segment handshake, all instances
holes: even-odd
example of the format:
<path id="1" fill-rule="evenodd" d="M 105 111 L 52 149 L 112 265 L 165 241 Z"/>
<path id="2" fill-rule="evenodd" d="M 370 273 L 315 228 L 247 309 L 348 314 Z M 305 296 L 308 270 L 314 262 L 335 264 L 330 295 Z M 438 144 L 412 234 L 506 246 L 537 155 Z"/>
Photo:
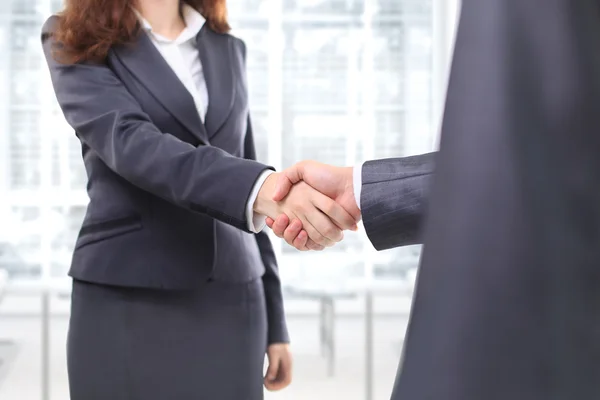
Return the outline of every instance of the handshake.
<path id="1" fill-rule="evenodd" d="M 355 199 L 353 184 L 353 167 L 336 167 L 312 161 L 303 161 L 279 173 L 274 173 L 268 176 L 260 190 L 253 207 L 255 213 L 267 216 L 267 224 L 278 237 L 284 238 L 286 242 L 301 251 L 312 250 L 321 250 L 343 240 L 343 230 L 357 230 L 357 224 L 361 218 L 361 213 Z"/>

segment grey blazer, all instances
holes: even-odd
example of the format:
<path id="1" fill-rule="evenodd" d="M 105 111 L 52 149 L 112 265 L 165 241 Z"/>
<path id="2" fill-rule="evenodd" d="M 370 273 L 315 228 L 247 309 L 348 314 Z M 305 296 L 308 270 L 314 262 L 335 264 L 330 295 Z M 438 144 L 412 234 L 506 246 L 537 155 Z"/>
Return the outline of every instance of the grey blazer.
<path id="1" fill-rule="evenodd" d="M 383 250 L 396 247 L 422 243 L 422 228 L 427 206 L 427 199 L 432 182 L 436 152 L 409 157 L 377 160 L 369 161 L 364 164 L 362 170 L 361 209 L 364 226 L 369 239 L 377 250 Z"/>
<path id="2" fill-rule="evenodd" d="M 422 258 L 404 349 L 404 359 L 393 391 L 392 400 L 551 400 L 596 399 L 600 396 L 600 84 L 600 3 L 596 0 L 463 0 L 443 123 L 440 151 L 436 158 L 436 173 L 429 197 Z"/>
<path id="3" fill-rule="evenodd" d="M 58 18 L 53 16 L 44 24 L 42 42 L 56 97 L 65 117 L 81 142 L 83 159 L 89 180 L 87 187 L 90 201 L 75 247 L 70 276 L 85 281 L 120 286 L 167 289 L 190 289 L 198 287 L 213 275 L 216 249 L 221 249 L 232 260 L 242 264 L 258 253 L 257 261 L 238 270 L 246 280 L 263 276 L 269 317 L 269 341 L 274 342 L 287 340 L 280 281 L 274 252 L 266 232 L 257 235 L 247 234 L 246 204 L 257 177 L 270 167 L 255 161 L 254 141 L 249 117 L 244 42 L 230 35 L 214 33 L 206 24 L 196 38 L 210 99 L 205 122 L 201 121 L 191 96 L 145 34 L 141 33 L 135 44 L 112 47 L 104 63 L 61 64 L 55 60 L 53 34 Z"/>

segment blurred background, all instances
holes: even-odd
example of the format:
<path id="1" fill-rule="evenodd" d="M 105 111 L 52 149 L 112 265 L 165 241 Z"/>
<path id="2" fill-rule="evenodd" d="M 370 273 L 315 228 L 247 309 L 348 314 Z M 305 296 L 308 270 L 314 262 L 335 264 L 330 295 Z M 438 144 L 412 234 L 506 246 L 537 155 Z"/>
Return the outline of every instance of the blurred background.
<path id="1" fill-rule="evenodd" d="M 282 168 L 304 159 L 313 159 L 337 165 L 355 165 L 367 159 L 401 156 L 432 151 L 436 146 L 459 0 L 228 0 L 233 33 L 246 41 L 248 48 L 248 72 L 253 123 L 260 161 Z M 70 295 L 67 274 L 72 248 L 87 206 L 86 177 L 81 161 L 80 146 L 56 104 L 40 45 L 40 27 L 50 14 L 61 9 L 63 0 L 0 0 L 0 400 L 68 400 L 65 351 Z M 404 337 L 420 248 L 414 247 L 376 253 L 362 232 L 347 234 L 344 243 L 320 253 L 301 253 L 276 240 L 295 361 L 294 384 L 283 392 L 267 395 L 266 399 L 357 400 L 388 400 Z"/>

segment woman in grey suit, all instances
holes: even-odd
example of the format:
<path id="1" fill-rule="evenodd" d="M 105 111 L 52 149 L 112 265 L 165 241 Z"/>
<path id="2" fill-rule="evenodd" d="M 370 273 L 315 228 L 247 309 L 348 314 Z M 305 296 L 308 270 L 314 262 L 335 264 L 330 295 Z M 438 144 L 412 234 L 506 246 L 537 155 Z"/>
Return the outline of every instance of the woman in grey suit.
<path id="1" fill-rule="evenodd" d="M 272 201 L 277 174 L 256 160 L 248 107 L 244 43 L 229 34 L 224 0 L 137 0 L 69 0 L 61 14 L 50 18 L 43 27 L 42 42 L 56 96 L 65 116 L 81 143 L 83 159 L 88 176 L 89 207 L 75 246 L 70 274 L 73 279 L 72 309 L 68 340 L 68 370 L 72 400 L 162 400 L 167 399 L 262 400 L 263 386 L 275 390 L 285 387 L 291 379 L 291 363 L 278 269 L 273 249 L 263 229 L 265 216 L 285 215 L 301 218 L 318 250 L 342 239 L 342 229 L 353 228 L 356 220 L 331 200 L 306 185 L 298 185 L 282 203 Z M 266 379 L 262 377 L 265 352 L 270 361 Z"/>

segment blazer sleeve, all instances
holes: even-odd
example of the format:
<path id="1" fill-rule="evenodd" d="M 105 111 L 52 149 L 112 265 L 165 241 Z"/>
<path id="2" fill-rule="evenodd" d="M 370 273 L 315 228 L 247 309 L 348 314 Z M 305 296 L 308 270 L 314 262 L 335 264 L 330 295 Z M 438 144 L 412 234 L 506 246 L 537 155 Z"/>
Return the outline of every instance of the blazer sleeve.
<path id="1" fill-rule="evenodd" d="M 268 234 L 264 230 L 255 235 L 265 269 L 265 273 L 262 277 L 265 294 L 267 311 L 268 327 L 268 344 L 279 343 L 288 343 L 290 340 L 286 322 L 281 283 L 278 271 L 278 266 L 274 250 Z M 245 158 L 252 160 L 256 160 L 256 154 L 252 128 L 250 118 L 248 118 L 248 127 L 245 139 Z"/>
<path id="2" fill-rule="evenodd" d="M 58 17 L 52 17 L 45 23 L 42 33 L 43 48 L 57 100 L 67 121 L 76 132 L 80 140 L 90 148 L 114 172 L 138 187 L 181 207 L 207 215 L 248 232 L 245 210 L 247 202 L 254 184 L 259 175 L 269 167 L 254 161 L 238 158 L 212 146 L 194 146 L 158 129 L 118 78 L 106 65 L 89 63 L 67 64 L 57 62 L 53 55 L 56 44 L 52 34 Z M 231 193 L 239 194 L 232 198 Z"/>
<path id="3" fill-rule="evenodd" d="M 435 152 L 421 155 L 401 158 L 386 159 L 369 161 L 364 164 L 362 170 L 361 207 L 363 222 L 368 238 L 377 250 L 381 250 L 422 243 L 422 237 L 421 232 L 426 209 L 427 199 L 433 175 Z"/>

